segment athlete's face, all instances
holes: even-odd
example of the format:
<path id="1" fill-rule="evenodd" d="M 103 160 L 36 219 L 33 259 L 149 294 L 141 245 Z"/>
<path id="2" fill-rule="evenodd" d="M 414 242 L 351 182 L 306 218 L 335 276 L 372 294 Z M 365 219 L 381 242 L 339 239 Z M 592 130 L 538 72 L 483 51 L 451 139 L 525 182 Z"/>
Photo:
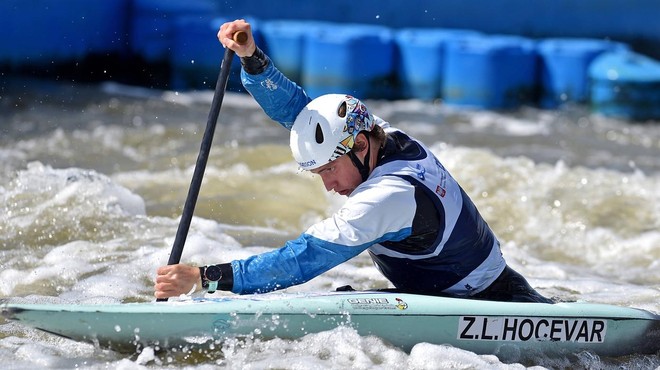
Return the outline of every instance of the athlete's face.
<path id="1" fill-rule="evenodd" d="M 359 171 L 352 161 L 348 154 L 344 155 L 331 162 L 311 171 L 311 172 L 320 176 L 325 186 L 327 191 L 333 191 L 341 195 L 349 196 L 363 181 Z M 360 162 L 364 162 L 364 158 L 368 152 L 369 140 L 366 135 L 358 134 L 353 149 L 354 152 Z M 373 169 L 373 154 L 370 159 L 371 165 Z"/>
<path id="2" fill-rule="evenodd" d="M 362 181 L 361 177 L 358 170 L 352 162 L 348 155 L 344 155 L 329 163 L 311 171 L 321 177 L 327 191 L 333 191 L 341 195 L 349 196 L 353 191 Z"/>

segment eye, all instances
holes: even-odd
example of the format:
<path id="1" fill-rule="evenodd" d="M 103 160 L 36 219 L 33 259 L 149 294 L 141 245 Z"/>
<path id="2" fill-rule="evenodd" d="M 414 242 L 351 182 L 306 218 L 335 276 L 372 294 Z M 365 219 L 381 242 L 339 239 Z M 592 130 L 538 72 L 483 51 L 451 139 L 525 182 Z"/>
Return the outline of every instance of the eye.
<path id="1" fill-rule="evenodd" d="M 335 171 L 335 167 L 334 165 L 325 168 L 315 173 L 320 176 L 331 174 Z"/>

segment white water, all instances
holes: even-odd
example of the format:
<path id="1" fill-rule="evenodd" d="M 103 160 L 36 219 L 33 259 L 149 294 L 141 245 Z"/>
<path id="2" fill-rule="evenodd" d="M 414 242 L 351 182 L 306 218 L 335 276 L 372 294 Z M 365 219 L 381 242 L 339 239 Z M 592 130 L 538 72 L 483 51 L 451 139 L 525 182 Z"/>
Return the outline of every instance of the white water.
<path id="1" fill-rule="evenodd" d="M 190 180 L 210 102 L 211 92 L 180 94 L 119 86 L 38 85 L 31 81 L 5 86 L 0 102 L 0 297 L 41 302 L 126 302 L 151 300 L 154 270 L 167 261 Z M 436 104 L 410 102 L 370 102 L 375 113 L 427 142 L 468 192 L 503 242 L 504 258 L 546 296 L 643 308 L 660 313 L 660 160 L 660 125 L 619 122 L 589 115 L 579 108 L 552 112 L 527 109 L 508 114 L 454 111 Z M 287 132 L 268 120 L 247 95 L 227 94 L 202 189 L 182 260 L 194 264 L 226 262 L 276 247 L 337 207 L 343 198 L 325 193 L 318 180 L 298 172 L 287 149 Z M 308 369 L 312 368 L 427 369 L 452 368 L 514 369 L 535 366 L 553 368 L 657 368 L 660 364 L 658 356 L 637 355 L 609 360 L 586 353 L 559 359 L 540 358 L 532 363 L 506 365 L 493 356 L 480 356 L 459 349 L 421 343 L 407 354 L 373 337 L 360 337 L 349 327 L 307 336 L 298 341 L 229 341 L 212 353 L 154 353 L 151 348 L 134 355 L 119 354 L 57 337 L 0 320 L 0 362 L 3 368 L 20 369 L 47 368 L 122 369 L 151 368 L 204 369 L 218 367 Z M 357 289 L 388 287 L 365 254 L 289 292 L 328 291 L 348 283 Z"/>

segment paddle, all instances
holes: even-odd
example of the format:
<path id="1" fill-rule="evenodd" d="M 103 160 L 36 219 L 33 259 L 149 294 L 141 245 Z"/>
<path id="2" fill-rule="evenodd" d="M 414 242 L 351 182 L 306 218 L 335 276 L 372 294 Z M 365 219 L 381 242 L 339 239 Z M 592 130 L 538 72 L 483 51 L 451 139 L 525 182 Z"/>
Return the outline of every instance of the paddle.
<path id="1" fill-rule="evenodd" d="M 181 218 L 168 262 L 168 265 L 178 264 L 180 261 L 198 197 L 205 169 L 208 159 L 217 121 L 224 96 L 230 71 L 231 64 L 235 54 L 233 50 L 227 48 L 225 51 L 214 93 L 205 131 L 203 136 L 199 153 L 187 197 L 184 206 Z M 234 33 L 233 40 L 240 44 L 244 44 L 247 40 L 247 34 L 242 31 Z M 167 298 L 160 298 L 156 301 L 167 301 Z"/>

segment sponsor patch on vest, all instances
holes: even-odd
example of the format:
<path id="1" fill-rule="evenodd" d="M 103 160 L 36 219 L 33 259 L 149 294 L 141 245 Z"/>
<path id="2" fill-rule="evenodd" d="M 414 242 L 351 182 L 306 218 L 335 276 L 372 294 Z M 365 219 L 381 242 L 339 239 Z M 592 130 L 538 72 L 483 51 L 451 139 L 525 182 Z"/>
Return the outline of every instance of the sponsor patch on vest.
<path id="1" fill-rule="evenodd" d="M 460 316 L 458 326 L 457 339 L 462 340 L 505 341 L 517 342 L 532 341 L 549 341 L 591 343 L 604 343 L 607 329 L 607 320 L 601 319 L 555 318 L 520 317 Z"/>

